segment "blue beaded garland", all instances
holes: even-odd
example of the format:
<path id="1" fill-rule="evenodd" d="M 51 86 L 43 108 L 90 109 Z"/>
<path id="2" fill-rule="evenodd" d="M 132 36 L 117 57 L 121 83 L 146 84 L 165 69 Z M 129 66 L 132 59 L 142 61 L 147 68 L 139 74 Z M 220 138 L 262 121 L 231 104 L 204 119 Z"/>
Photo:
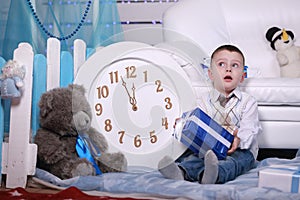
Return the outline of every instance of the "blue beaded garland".
<path id="1" fill-rule="evenodd" d="M 90 0 L 88 1 L 87 6 L 81 19 L 80 22 L 72 33 L 68 35 L 63 37 L 59 37 L 52 34 L 47 30 L 41 22 L 34 9 L 30 0 L 27 0 L 28 5 L 35 20 L 39 26 L 48 37 L 52 37 L 56 38 L 61 41 L 69 39 L 73 37 L 80 29 L 82 25 L 83 25 L 87 15 L 90 9 L 90 8 L 92 1 Z M 51 3 L 48 4 L 51 6 Z"/>

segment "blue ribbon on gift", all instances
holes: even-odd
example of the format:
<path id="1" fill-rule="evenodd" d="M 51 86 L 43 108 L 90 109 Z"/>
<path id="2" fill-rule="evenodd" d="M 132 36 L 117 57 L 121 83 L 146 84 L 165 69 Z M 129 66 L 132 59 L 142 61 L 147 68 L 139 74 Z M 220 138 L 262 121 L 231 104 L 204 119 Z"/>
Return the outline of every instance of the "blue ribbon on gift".
<path id="1" fill-rule="evenodd" d="M 299 191 L 299 184 L 300 180 L 299 182 L 300 176 L 300 168 L 298 167 L 299 168 L 295 171 L 294 169 L 285 168 L 275 167 L 270 167 L 273 169 L 283 170 L 286 171 L 290 171 L 294 172 L 292 177 L 291 190 L 290 192 L 293 193 L 298 193 Z"/>
<path id="2" fill-rule="evenodd" d="M 76 149 L 77 153 L 80 158 L 85 158 L 90 162 L 91 162 L 96 171 L 96 175 L 98 175 L 102 174 L 101 170 L 100 169 L 96 163 L 92 155 L 90 150 L 92 150 L 93 155 L 96 156 L 100 156 L 101 154 L 99 148 L 98 149 L 89 138 L 84 136 L 78 135 L 76 142 Z"/>
<path id="3" fill-rule="evenodd" d="M 224 159 L 227 155 L 228 147 L 216 138 L 209 133 L 205 128 L 200 126 L 193 121 L 188 119 L 192 116 L 195 116 L 205 124 L 216 132 L 225 139 L 226 143 L 232 143 L 234 136 L 231 134 L 199 108 L 197 108 L 190 112 L 184 113 L 182 117 L 187 121 L 182 131 L 181 138 L 181 142 L 184 144 L 195 153 L 200 155 L 202 154 L 204 155 L 207 150 L 212 149 L 219 159 Z"/>
<path id="4" fill-rule="evenodd" d="M 294 172 L 292 179 L 292 183 L 291 192 L 294 193 L 298 193 L 299 187 L 299 176 L 294 176 L 296 175 L 300 175 L 300 171 L 295 171 L 297 172 Z"/>

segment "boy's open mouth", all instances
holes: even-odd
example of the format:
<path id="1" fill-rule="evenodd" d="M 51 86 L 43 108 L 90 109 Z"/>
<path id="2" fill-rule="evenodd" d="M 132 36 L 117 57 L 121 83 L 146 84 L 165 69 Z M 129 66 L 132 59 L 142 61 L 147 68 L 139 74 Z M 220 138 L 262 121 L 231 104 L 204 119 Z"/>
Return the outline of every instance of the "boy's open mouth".
<path id="1" fill-rule="evenodd" d="M 232 77 L 228 75 L 229 76 L 226 76 L 225 75 L 224 80 L 232 80 Z"/>

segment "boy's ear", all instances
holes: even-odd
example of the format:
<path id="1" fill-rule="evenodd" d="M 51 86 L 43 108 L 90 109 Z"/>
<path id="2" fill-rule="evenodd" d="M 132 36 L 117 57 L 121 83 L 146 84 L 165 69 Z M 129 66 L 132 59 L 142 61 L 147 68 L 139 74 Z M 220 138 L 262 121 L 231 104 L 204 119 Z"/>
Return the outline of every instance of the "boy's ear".
<path id="1" fill-rule="evenodd" d="M 245 77 L 245 73 L 243 73 L 241 78 L 240 83 L 242 83 L 244 81 Z"/>
<path id="2" fill-rule="evenodd" d="M 213 74 L 210 68 L 208 68 L 208 75 L 211 80 L 214 80 Z"/>

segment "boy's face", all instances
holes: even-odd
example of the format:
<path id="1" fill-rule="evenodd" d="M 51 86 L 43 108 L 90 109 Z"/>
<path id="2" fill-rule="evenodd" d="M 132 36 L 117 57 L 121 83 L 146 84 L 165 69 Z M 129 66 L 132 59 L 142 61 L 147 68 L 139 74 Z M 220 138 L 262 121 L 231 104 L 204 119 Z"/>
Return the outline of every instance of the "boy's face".
<path id="1" fill-rule="evenodd" d="M 244 70 L 243 57 L 237 52 L 231 52 L 227 50 L 222 50 L 220 51 L 215 53 L 214 57 L 213 57 L 211 62 L 211 66 L 208 72 L 208 74 L 210 78 L 213 82 L 215 88 L 220 92 L 227 96 L 228 95 L 244 80 Z"/>

